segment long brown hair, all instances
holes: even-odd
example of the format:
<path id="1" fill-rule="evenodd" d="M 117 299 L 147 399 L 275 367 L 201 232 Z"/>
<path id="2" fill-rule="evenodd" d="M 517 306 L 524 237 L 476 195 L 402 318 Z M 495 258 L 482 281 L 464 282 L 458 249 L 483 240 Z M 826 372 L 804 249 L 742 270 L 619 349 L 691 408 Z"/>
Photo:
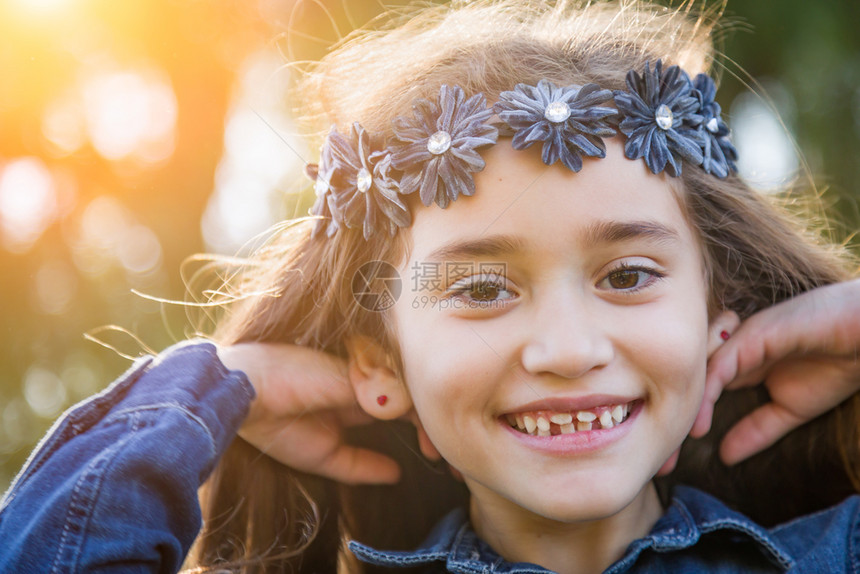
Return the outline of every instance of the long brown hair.
<path id="1" fill-rule="evenodd" d="M 482 92 L 490 102 L 519 82 L 534 84 L 545 78 L 561 85 L 595 82 L 607 89 L 623 89 L 626 72 L 657 60 L 680 65 L 691 75 L 709 70 L 714 63 L 713 38 L 720 7 L 693 14 L 689 3 L 676 10 L 629 0 L 614 2 L 502 0 L 462 2 L 394 14 L 371 30 L 355 34 L 308 71 L 299 88 L 308 133 L 319 136 L 333 123 L 343 131 L 356 120 L 372 133 L 389 134 L 392 117 L 408 114 L 415 98 L 432 98 L 442 84 L 460 85 L 468 94 Z M 198 565 L 216 570 L 318 572 L 359 569 L 342 549 L 345 536 L 388 548 L 410 548 L 418 544 L 434 522 L 452 506 L 465 503 L 468 492 L 441 467 L 427 463 L 417 454 L 414 433 L 408 426 L 388 422 L 357 431 L 346 438 L 391 454 L 405 470 L 399 485 L 388 487 L 342 485 L 287 469 L 237 437 L 201 492 L 205 523 L 195 550 Z M 219 342 L 272 341 L 301 344 L 346 357 L 345 338 L 353 334 L 369 335 L 391 350 L 400 373 L 399 353 L 385 313 L 365 311 L 354 299 L 349 284 L 357 268 L 366 261 L 383 260 L 398 266 L 409 251 L 408 229 L 392 237 L 380 232 L 365 242 L 360 229 L 341 229 L 333 238 L 311 237 L 312 220 L 299 220 L 285 226 L 275 239 L 253 256 L 228 286 L 235 294 L 250 294 L 227 310 L 214 335 Z M 684 169 L 683 207 L 704 248 L 712 312 L 731 308 L 743 317 L 809 289 L 848 278 L 848 257 L 732 175 L 722 181 L 690 166 Z M 680 480 L 715 493 L 763 523 L 770 523 L 819 508 L 842 497 L 857 485 L 858 401 L 854 399 L 787 437 L 771 450 L 729 469 L 719 462 L 715 448 L 729 424 L 767 398 L 758 390 L 725 395 L 718 406 L 714 431 L 701 441 L 687 441 L 677 472 L 662 481 L 665 488 Z"/>

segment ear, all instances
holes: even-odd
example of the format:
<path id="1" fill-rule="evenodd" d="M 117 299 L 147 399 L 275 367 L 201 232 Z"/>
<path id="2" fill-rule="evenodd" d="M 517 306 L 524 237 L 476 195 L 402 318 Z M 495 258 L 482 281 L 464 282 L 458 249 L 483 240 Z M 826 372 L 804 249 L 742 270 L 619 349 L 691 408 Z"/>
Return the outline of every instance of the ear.
<path id="1" fill-rule="evenodd" d="M 348 374 L 356 397 L 363 410 L 374 417 L 383 420 L 393 420 L 406 414 L 412 410 L 411 399 L 405 385 L 399 379 L 392 368 L 389 354 L 374 339 L 361 335 L 352 335 L 346 341 L 348 356 Z"/>
<path id="2" fill-rule="evenodd" d="M 724 310 L 711 320 L 709 327 L 707 346 L 707 355 L 709 359 L 713 354 L 739 326 L 740 322 L 739 316 L 733 311 L 728 311 Z"/>
<path id="3" fill-rule="evenodd" d="M 740 324 L 740 319 L 735 311 L 722 311 L 709 323 L 707 346 L 707 357 L 710 358 L 726 341 L 737 329 Z M 722 393 L 723 389 L 713 377 L 706 378 L 702 403 L 690 434 L 694 437 L 703 437 L 710 429 L 714 406 Z"/>

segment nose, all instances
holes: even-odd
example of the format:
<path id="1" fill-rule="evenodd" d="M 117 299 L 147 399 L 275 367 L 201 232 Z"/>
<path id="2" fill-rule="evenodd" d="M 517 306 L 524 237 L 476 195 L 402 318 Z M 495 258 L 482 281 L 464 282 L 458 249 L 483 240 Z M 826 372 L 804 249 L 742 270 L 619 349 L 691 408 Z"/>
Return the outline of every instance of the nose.
<path id="1" fill-rule="evenodd" d="M 550 373 L 567 378 L 576 378 L 607 365 L 613 359 L 614 349 L 609 332 L 611 318 L 606 316 L 599 300 L 580 289 L 571 289 L 569 285 L 564 288 L 554 288 L 554 296 L 537 297 L 533 300 L 534 312 L 521 355 L 521 361 L 524 369 L 531 374 Z"/>

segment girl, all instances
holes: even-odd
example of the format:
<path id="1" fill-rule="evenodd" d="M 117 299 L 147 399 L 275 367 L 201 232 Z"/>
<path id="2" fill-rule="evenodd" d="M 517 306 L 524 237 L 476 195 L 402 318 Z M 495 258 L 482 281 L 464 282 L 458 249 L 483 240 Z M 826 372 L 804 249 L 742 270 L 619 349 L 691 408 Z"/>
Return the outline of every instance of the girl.
<path id="1" fill-rule="evenodd" d="M 323 60 L 304 82 L 309 119 L 332 125 L 315 167 L 315 217 L 297 222 L 259 253 L 234 284 L 246 295 L 219 324 L 214 345 L 194 341 L 141 361 L 107 391 L 67 414 L 38 448 L 2 502 L 3 567 L 29 571 L 175 571 L 201 525 L 195 490 L 202 481 L 203 528 L 191 558 L 200 571 L 376 571 L 402 567 L 459 572 L 847 571 L 859 564 L 858 531 L 857 479 L 858 284 L 848 280 L 848 255 L 810 240 L 788 217 L 746 187 L 734 172 L 735 154 L 707 72 L 712 62 L 712 20 L 635 2 L 586 4 L 509 1 L 460 3 L 421 11 L 380 31 L 356 37 Z M 726 395 L 711 413 L 723 386 L 764 380 L 768 386 Z M 745 463 L 735 463 L 809 419 L 816 419 Z M 823 511 L 770 530 L 765 527 L 815 511 Z M 340 427 L 384 420 L 347 432 L 343 443 Z"/>

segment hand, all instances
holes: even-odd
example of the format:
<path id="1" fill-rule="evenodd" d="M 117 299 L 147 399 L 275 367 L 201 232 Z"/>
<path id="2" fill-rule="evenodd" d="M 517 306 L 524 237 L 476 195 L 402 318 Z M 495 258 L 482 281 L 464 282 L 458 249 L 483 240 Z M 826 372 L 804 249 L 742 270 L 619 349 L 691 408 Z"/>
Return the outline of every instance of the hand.
<path id="1" fill-rule="evenodd" d="M 771 400 L 741 419 L 724 437 L 720 451 L 723 462 L 734 464 L 768 447 L 790 431 L 833 408 L 860 389 L 860 279 L 815 289 L 761 311 L 747 319 L 725 344 L 713 354 L 708 365 L 706 393 L 719 394 L 724 388 L 730 390 L 763 383 L 769 392 Z M 693 427 L 692 436 L 703 436 L 710 428 L 712 410 L 700 413 Z"/>
<path id="2" fill-rule="evenodd" d="M 372 422 L 372 418 L 361 410 L 356 401 L 348 376 L 347 362 L 342 359 L 310 348 L 285 344 L 246 343 L 218 348 L 218 355 L 226 367 L 243 371 L 252 383 L 257 395 L 238 434 L 261 451 L 291 468 L 331 478 L 346 483 L 393 483 L 399 481 L 400 469 L 395 461 L 379 453 L 345 444 L 342 438 L 342 428 Z"/>

